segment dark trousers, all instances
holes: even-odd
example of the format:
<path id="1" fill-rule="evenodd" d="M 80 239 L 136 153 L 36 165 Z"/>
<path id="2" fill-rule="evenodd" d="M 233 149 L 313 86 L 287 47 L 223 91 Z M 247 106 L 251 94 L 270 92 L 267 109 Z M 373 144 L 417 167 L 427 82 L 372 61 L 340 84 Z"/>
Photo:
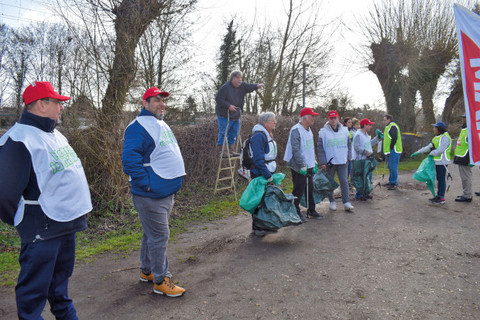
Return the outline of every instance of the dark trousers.
<path id="1" fill-rule="evenodd" d="M 437 187 L 438 191 L 437 194 L 440 198 L 444 198 L 445 194 L 446 186 L 446 169 L 444 165 L 435 165 L 437 183 Z"/>
<path id="2" fill-rule="evenodd" d="M 313 196 L 313 175 L 312 168 L 307 169 L 307 177 L 291 169 L 293 185 L 293 189 L 292 193 L 296 198 L 294 202 L 297 212 L 300 212 L 300 203 L 302 196 L 307 194 L 307 180 L 308 182 L 308 211 L 311 212 L 315 211 L 315 204 Z"/>
<path id="3" fill-rule="evenodd" d="M 50 309 L 57 319 L 78 319 L 72 301 L 68 296 L 68 282 L 74 268 L 75 256 L 75 233 L 67 235 L 47 240 L 42 240 L 32 243 L 26 243 L 21 245 L 19 260 L 21 268 L 15 290 L 16 294 L 17 311 L 19 319 L 42 319 L 41 314 L 48 298 Z"/>

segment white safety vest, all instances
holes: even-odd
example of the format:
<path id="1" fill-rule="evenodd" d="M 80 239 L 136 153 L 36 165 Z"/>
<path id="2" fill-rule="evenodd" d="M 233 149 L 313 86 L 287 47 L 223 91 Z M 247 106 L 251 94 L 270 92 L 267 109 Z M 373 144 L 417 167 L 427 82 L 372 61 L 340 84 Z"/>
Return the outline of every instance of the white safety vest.
<path id="1" fill-rule="evenodd" d="M 92 207 L 90 193 L 83 167 L 80 160 L 64 136 L 56 129 L 52 132 L 46 132 L 33 126 L 16 123 L 0 140 L 0 145 L 4 145 L 8 138 L 25 145 L 30 154 L 40 193 L 38 200 L 21 198 L 14 219 L 14 225 L 17 226 L 23 220 L 25 204 L 40 205 L 45 215 L 55 221 L 64 222 L 71 221 L 91 211 Z"/>
<path id="2" fill-rule="evenodd" d="M 296 129 L 299 131 L 301 140 L 300 151 L 308 168 L 313 168 L 315 165 L 315 160 L 314 141 L 313 134 L 310 128 L 307 131 L 300 122 L 291 128 L 286 148 L 284 157 L 284 161 L 290 161 L 293 155 L 292 153 L 292 149 L 290 141 L 292 131 Z"/>
<path id="3" fill-rule="evenodd" d="M 337 132 L 324 128 L 319 131 L 319 135 L 322 140 L 327 162 L 332 158 L 332 164 L 339 165 L 347 163 L 348 151 L 348 143 L 349 133 L 346 127 L 341 126 Z"/>
<path id="4" fill-rule="evenodd" d="M 145 166 L 150 166 L 157 175 L 164 179 L 173 179 L 186 175 L 184 163 L 182 155 L 176 139 L 171 129 L 163 120 L 159 120 L 153 116 L 138 116 L 131 124 L 136 121 L 146 130 L 155 142 L 155 147 L 150 156 L 150 162 L 142 164 Z"/>
<path id="5" fill-rule="evenodd" d="M 267 143 L 269 148 L 269 152 L 265 154 L 265 164 L 268 170 L 272 173 L 276 171 L 276 162 L 275 160 L 277 156 L 277 146 L 276 142 L 272 139 L 271 139 L 270 135 L 264 126 L 262 125 L 256 124 L 258 125 L 255 125 L 252 131 L 254 133 L 260 131 L 264 132 L 264 133 L 267 138 Z M 250 146 L 250 153 L 253 154 L 251 148 Z"/>
<path id="6" fill-rule="evenodd" d="M 362 150 L 365 150 L 371 153 L 373 153 L 372 145 L 371 144 L 371 140 L 369 136 L 361 130 L 357 130 L 353 140 L 360 139 L 360 143 L 362 147 Z M 355 149 L 352 143 L 352 158 L 353 160 L 357 160 L 366 159 L 366 156 L 362 154 L 358 154 L 355 150 Z M 358 136 L 360 138 L 355 138 Z"/>

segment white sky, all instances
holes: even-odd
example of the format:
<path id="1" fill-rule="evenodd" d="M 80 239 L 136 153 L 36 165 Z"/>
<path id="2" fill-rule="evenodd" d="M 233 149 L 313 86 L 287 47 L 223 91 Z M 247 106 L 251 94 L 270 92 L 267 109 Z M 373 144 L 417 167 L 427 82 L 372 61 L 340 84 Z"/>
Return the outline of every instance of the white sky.
<path id="1" fill-rule="evenodd" d="M 358 46 L 361 35 L 356 31 L 355 18 L 366 14 L 376 0 L 322 0 L 322 20 L 329 21 L 341 19 L 346 27 L 342 28 L 334 42 L 334 53 L 330 72 L 336 75 L 335 81 L 337 89 L 345 89 L 352 96 L 355 108 L 367 104 L 374 107 L 384 108 L 384 101 L 380 86 L 374 74 L 366 69 L 366 62 L 356 55 L 351 46 Z M 275 25 L 282 24 L 285 19 L 284 7 L 283 3 L 287 0 L 199 0 L 195 19 L 194 34 L 196 52 L 194 53 L 198 68 L 207 68 L 214 73 L 214 59 L 226 30 L 226 23 L 234 16 L 236 21 L 251 22 L 256 14 L 258 21 L 269 20 Z M 45 5 L 49 0 L 0 0 L 0 20 L 10 26 L 17 26 L 47 19 L 52 22 L 52 18 Z M 437 109 L 443 109 L 444 98 L 437 103 Z M 253 79 L 257 82 L 261 82 L 261 79 Z"/>

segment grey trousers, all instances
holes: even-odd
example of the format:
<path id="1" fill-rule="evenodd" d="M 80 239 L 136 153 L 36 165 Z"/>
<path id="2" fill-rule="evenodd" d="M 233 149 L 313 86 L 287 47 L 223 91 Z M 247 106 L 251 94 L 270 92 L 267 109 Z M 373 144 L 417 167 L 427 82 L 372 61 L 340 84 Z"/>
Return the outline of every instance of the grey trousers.
<path id="1" fill-rule="evenodd" d="M 462 196 L 466 198 L 472 198 L 472 172 L 470 166 L 458 165 L 460 176 L 462 182 L 463 194 Z"/>
<path id="2" fill-rule="evenodd" d="M 143 229 L 143 234 L 141 244 L 140 254 L 141 268 L 142 272 L 146 274 L 153 273 L 155 283 L 160 283 L 164 281 L 164 277 L 171 277 L 168 267 L 167 248 L 169 236 L 169 218 L 174 202 L 174 195 L 159 199 L 155 199 L 136 195 L 132 195 L 133 202 L 134 206 L 138 212 Z"/>
<path id="3" fill-rule="evenodd" d="M 348 163 L 340 165 L 337 165 L 327 166 L 327 172 L 333 179 L 335 175 L 335 171 L 337 173 L 340 184 L 342 197 L 342 202 L 345 203 L 349 202 L 349 197 L 348 174 Z M 334 193 L 332 190 L 329 195 L 329 201 L 332 202 L 334 201 Z"/>

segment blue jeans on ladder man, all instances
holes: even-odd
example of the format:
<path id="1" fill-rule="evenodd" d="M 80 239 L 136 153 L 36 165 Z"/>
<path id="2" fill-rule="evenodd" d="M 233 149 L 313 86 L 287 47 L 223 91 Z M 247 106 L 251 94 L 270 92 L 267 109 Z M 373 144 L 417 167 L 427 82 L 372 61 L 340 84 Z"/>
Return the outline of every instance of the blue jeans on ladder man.
<path id="1" fill-rule="evenodd" d="M 233 145 L 235 142 L 236 136 L 238 135 L 240 120 L 230 120 L 230 121 L 226 118 L 218 116 L 217 117 L 219 130 L 218 139 L 217 145 L 223 145 L 225 133 L 228 124 L 227 138 L 228 142 L 229 145 Z"/>

